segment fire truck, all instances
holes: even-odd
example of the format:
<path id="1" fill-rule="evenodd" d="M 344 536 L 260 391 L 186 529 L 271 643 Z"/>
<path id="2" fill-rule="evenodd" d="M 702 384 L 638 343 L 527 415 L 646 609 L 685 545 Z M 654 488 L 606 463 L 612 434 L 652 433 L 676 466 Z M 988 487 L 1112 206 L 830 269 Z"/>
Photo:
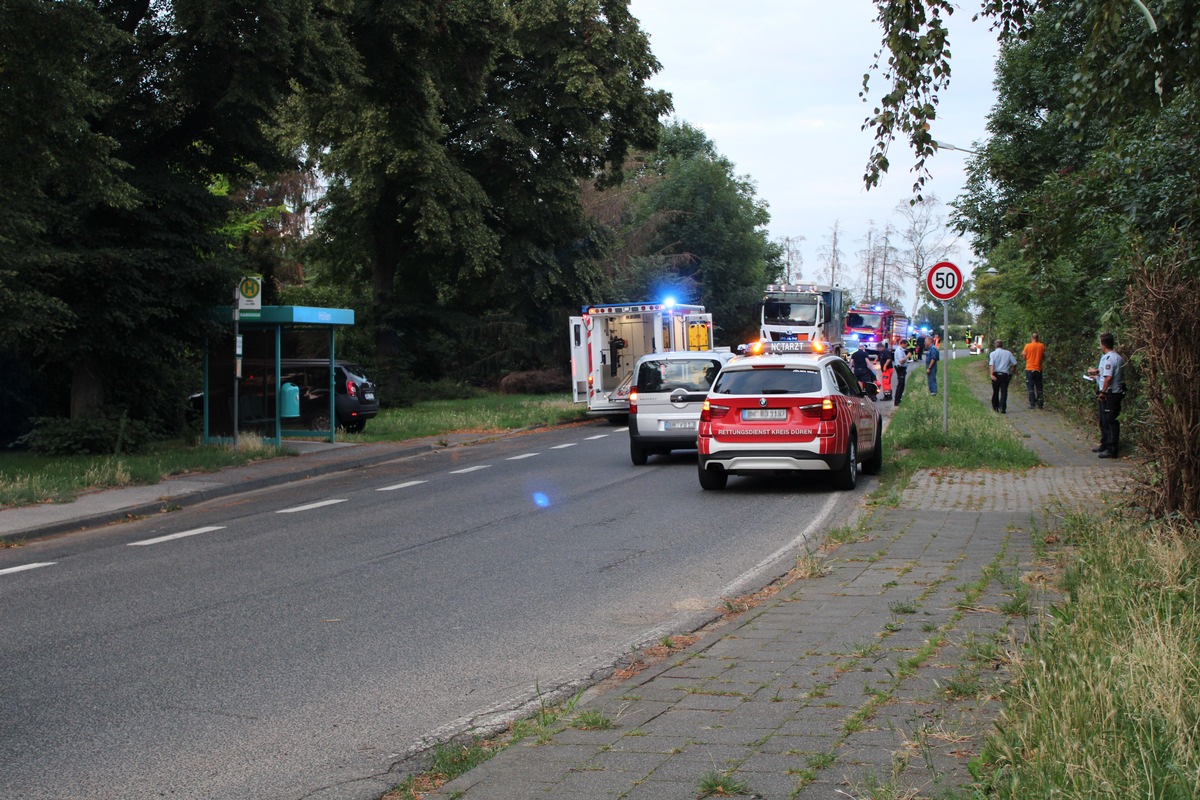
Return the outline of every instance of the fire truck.
<path id="1" fill-rule="evenodd" d="M 587 403 L 587 414 L 594 416 L 621 416 L 629 412 L 629 393 L 635 364 L 641 356 L 658 352 L 683 350 L 704 351 L 713 350 L 712 315 L 701 305 L 677 304 L 669 299 L 661 302 L 620 303 L 583 306 L 581 316 L 572 316 L 569 323 L 572 358 L 573 400 Z"/>
<path id="2" fill-rule="evenodd" d="M 760 325 L 760 338 L 766 341 L 823 341 L 832 353 L 839 354 L 842 350 L 844 318 L 844 290 L 836 287 L 815 285 L 770 284 L 766 288 L 761 306 Z"/>
<path id="3" fill-rule="evenodd" d="M 861 341 L 871 346 L 880 341 L 891 342 L 897 336 L 903 338 L 907 336 L 908 326 L 908 319 L 897 312 L 883 305 L 857 306 L 847 310 L 845 320 L 844 339 L 850 348 L 856 348 Z"/>

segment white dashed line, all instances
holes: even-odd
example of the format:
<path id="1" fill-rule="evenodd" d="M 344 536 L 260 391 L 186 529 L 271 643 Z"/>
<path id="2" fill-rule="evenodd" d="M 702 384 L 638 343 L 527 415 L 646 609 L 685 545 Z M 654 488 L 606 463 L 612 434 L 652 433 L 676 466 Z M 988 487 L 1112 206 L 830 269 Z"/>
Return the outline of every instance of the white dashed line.
<path id="1" fill-rule="evenodd" d="M 626 428 L 618 428 L 613 430 L 613 433 L 621 433 L 629 431 L 628 427 L 624 427 Z"/>
<path id="2" fill-rule="evenodd" d="M 550 449 L 554 449 L 556 450 L 560 449 L 564 449 L 575 446 L 579 443 L 573 441 L 572 443 L 568 443 L 551 447 Z"/>
<path id="3" fill-rule="evenodd" d="M 5 575 L 39 568 L 53 565 L 58 562 L 38 562 L 10 568 L 0 569 L 0 575 Z"/>
<path id="4" fill-rule="evenodd" d="M 478 465 L 476 466 L 470 467 L 458 470 L 452 471 L 448 474 L 463 474 L 485 469 L 490 467 L 492 465 Z"/>
<path id="5" fill-rule="evenodd" d="M 331 499 L 292 508 L 277 510 L 276 513 L 293 513 L 310 510 L 326 506 L 347 502 L 347 499 Z"/>
<path id="6" fill-rule="evenodd" d="M 507 460 L 514 461 L 521 460 L 540 455 L 540 453 L 535 452 L 531 452 L 508 458 Z"/>
<path id="7" fill-rule="evenodd" d="M 424 480 L 413 480 L 391 486 L 378 488 L 377 491 L 391 491 L 411 487 L 428 482 Z"/>
<path id="8" fill-rule="evenodd" d="M 596 440 L 604 438 L 608 438 L 609 434 L 602 434 L 598 435 L 591 436 L 586 438 L 587 441 Z"/>
<path id="9" fill-rule="evenodd" d="M 179 539 L 205 533 L 224 529 L 225 526 L 208 526 L 160 537 L 128 543 L 127 546 L 143 546 L 157 544 L 163 542 Z"/>

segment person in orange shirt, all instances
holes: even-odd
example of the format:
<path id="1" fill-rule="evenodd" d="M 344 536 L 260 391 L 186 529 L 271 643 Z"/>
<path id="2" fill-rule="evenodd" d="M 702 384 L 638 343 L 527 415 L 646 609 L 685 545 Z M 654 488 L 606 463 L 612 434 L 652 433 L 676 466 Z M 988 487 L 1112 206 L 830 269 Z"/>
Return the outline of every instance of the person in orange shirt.
<path id="1" fill-rule="evenodd" d="M 1029 405 L 1030 409 L 1042 409 L 1044 404 L 1042 367 L 1045 345 L 1039 341 L 1038 333 L 1032 333 L 1030 342 L 1023 347 L 1023 357 L 1025 361 L 1025 374 Z"/>

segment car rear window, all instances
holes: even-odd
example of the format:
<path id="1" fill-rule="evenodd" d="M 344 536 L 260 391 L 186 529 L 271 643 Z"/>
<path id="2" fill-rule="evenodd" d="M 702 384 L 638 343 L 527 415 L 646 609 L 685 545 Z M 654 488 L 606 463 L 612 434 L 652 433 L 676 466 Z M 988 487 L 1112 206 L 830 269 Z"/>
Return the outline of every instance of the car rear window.
<path id="1" fill-rule="evenodd" d="M 637 378 L 637 388 L 640 393 L 659 392 L 671 392 L 681 388 L 688 391 L 707 392 L 721 367 L 721 361 L 705 358 L 695 359 L 657 359 L 644 361 L 639 370 Z"/>
<path id="2" fill-rule="evenodd" d="M 820 373 L 816 369 L 800 368 L 756 368 L 725 371 L 720 375 L 713 389 L 714 393 L 732 395 L 789 394 L 812 394 L 821 392 L 822 384 Z"/>

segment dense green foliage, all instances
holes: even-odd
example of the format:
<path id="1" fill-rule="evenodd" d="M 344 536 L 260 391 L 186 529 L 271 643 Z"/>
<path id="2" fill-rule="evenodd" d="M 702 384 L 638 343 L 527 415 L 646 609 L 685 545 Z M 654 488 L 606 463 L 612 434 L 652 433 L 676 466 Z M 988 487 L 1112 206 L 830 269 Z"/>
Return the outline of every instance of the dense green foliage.
<path id="1" fill-rule="evenodd" d="M 978 274 L 972 298 L 982 310 L 980 328 L 990 336 L 1018 345 L 1036 330 L 1047 345 L 1047 395 L 1087 415 L 1096 413 L 1092 387 L 1076 377 L 1099 357 L 1097 334 L 1114 330 L 1119 349 L 1132 363 L 1126 376 L 1133 391 L 1123 410 L 1125 431 L 1153 445 L 1158 474 L 1150 484 L 1173 488 L 1149 493 L 1151 512 L 1196 514 L 1200 507 L 1200 480 L 1180 476 L 1200 475 L 1200 443 L 1193 442 L 1195 424 L 1180 434 L 1180 422 L 1200 416 L 1196 395 L 1171 388 L 1171 365 L 1142 366 L 1170 347 L 1170 331 L 1193 331 L 1198 313 L 1194 303 L 1167 304 L 1199 270 L 1193 234 L 1200 210 L 1197 193 L 1200 159 L 1195 143 L 1200 111 L 1196 90 L 1200 61 L 1195 45 L 1200 6 L 1196 0 L 1068 2 L 993 2 L 981 10 L 1006 25 L 997 73 L 998 101 L 988 120 L 989 138 L 971 160 L 966 193 L 955 200 L 957 226 L 973 236 L 978 261 L 996 275 Z M 894 90 L 881 100 L 869 183 L 887 166 L 878 156 L 896 133 L 905 133 L 920 156 L 929 154 L 936 114 L 934 93 L 948 80 L 948 51 L 942 17 L 953 9 L 941 0 L 878 0 Z M 1170 263 L 1177 287 L 1162 286 L 1155 298 L 1132 284 L 1135 273 Z M 1173 365 L 1183 375 L 1200 368 L 1190 358 Z M 1181 462 L 1161 458 L 1171 450 L 1197 454 Z"/>
<path id="2" fill-rule="evenodd" d="M 199 355 L 211 328 L 209 309 L 227 304 L 239 274 L 262 274 L 265 302 L 356 308 L 358 327 L 343 334 L 340 350 L 373 365 L 388 398 L 410 378 L 490 381 L 509 370 L 565 365 L 565 318 L 583 303 L 602 301 L 660 269 L 664 252 L 692 265 L 675 276 L 720 313 L 741 319 L 772 255 L 763 230 L 767 210 L 707 141 L 702 152 L 655 154 L 670 97 L 646 85 L 659 66 L 625 0 L 139 0 L 0 0 L 0 131 L 3 135 L 0 237 L 0 364 L 13 379 L 0 388 L 0 442 L 27 432 L 34 417 L 127 416 L 160 436 L 183 427 L 183 398 L 199 386 Z M 588 203 L 627 191 L 627 214 L 607 218 Z"/>

